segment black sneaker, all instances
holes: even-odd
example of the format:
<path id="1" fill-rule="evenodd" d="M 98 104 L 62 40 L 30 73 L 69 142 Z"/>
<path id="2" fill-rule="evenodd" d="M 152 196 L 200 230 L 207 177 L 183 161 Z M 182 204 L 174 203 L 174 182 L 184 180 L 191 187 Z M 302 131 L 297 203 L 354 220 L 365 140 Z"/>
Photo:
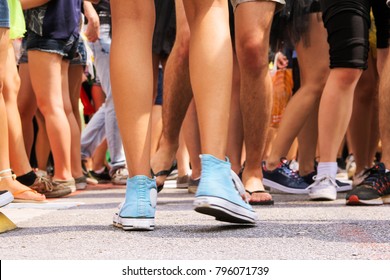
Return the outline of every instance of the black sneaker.
<path id="1" fill-rule="evenodd" d="M 346 205 L 381 205 L 385 203 L 390 203 L 390 172 L 386 173 L 386 169 L 384 163 L 379 163 L 375 165 L 375 166 L 368 170 L 368 175 L 366 179 L 347 194 L 346 199 Z"/>
<path id="2" fill-rule="evenodd" d="M 90 176 L 98 181 L 98 184 L 103 184 L 110 183 L 111 181 L 111 176 L 109 175 L 109 171 L 107 167 L 105 167 L 103 172 L 102 173 L 98 173 L 94 171 L 93 170 L 89 171 Z"/>
<path id="3" fill-rule="evenodd" d="M 337 186 L 336 190 L 338 191 L 336 192 L 344 192 L 348 191 L 352 189 L 352 185 L 350 183 L 342 182 L 338 180 L 335 180 Z M 309 185 L 313 184 L 314 182 L 314 181 L 313 177 L 317 175 L 317 173 L 318 172 L 314 171 L 305 176 L 301 176 L 304 181 Z"/>
<path id="4" fill-rule="evenodd" d="M 283 192 L 297 194 L 307 194 L 309 185 L 300 177 L 298 173 L 290 169 L 287 160 L 281 159 L 280 165 L 275 169 L 271 171 L 266 169 L 264 161 L 263 164 L 263 185 Z"/>
<path id="5" fill-rule="evenodd" d="M 10 192 L 6 190 L 2 190 L 4 191 L 0 191 L 0 208 L 7 205 L 7 204 L 11 203 L 14 199 L 14 198 L 11 192 Z"/>

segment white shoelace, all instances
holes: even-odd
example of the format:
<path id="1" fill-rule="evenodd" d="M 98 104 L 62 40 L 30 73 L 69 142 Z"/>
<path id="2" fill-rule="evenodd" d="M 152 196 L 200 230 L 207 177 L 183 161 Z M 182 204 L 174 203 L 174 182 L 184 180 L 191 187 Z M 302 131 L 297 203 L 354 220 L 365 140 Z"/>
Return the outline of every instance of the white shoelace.
<path id="1" fill-rule="evenodd" d="M 234 185 L 236 189 L 240 195 L 243 198 L 246 203 L 248 203 L 248 202 L 246 194 L 245 188 L 241 180 L 236 173 L 232 170 L 231 169 L 231 174 L 233 181 Z"/>

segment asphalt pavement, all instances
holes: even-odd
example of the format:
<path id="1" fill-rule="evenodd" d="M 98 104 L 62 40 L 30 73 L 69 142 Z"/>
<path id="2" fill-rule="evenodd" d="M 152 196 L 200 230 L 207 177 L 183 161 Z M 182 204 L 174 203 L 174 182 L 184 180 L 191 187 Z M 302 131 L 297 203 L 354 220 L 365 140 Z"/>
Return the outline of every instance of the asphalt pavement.
<path id="1" fill-rule="evenodd" d="M 345 206 L 345 193 L 339 193 L 337 201 L 321 202 L 310 201 L 306 195 L 296 195 L 272 193 L 276 204 L 272 206 L 254 206 L 259 218 L 256 226 L 239 226 L 216 221 L 212 217 L 195 213 L 192 205 L 194 196 L 185 189 L 175 189 L 175 181 L 167 181 L 165 189 L 158 195 L 158 200 L 155 231 L 149 232 L 126 232 L 112 226 L 112 217 L 118 205 L 124 198 L 125 190 L 124 186 L 103 185 L 88 186 L 86 190 L 74 192 L 70 197 L 53 200 L 45 204 L 12 203 L 0 210 L 18 226 L 15 230 L 0 234 L 0 260 L 137 260 L 141 259 L 148 260 L 280 260 L 390 260 L 390 205 L 370 207 L 355 207 Z"/>

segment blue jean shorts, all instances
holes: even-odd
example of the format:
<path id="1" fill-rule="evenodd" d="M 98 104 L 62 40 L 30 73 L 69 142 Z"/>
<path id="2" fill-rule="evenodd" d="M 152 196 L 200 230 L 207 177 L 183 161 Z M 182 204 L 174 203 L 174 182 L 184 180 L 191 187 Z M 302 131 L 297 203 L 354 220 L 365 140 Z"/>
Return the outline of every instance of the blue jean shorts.
<path id="1" fill-rule="evenodd" d="M 53 53 L 61 55 L 65 59 L 72 60 L 76 54 L 78 45 L 79 38 L 73 35 L 72 34 L 68 40 L 53 39 L 42 37 L 35 33 L 28 30 L 27 34 L 27 38 L 26 47 L 27 51 L 38 50 L 44 52 Z"/>
<path id="2" fill-rule="evenodd" d="M 10 27 L 9 12 L 7 0 L 0 0 L 0 28 L 8 28 Z"/>
<path id="3" fill-rule="evenodd" d="M 87 52 L 86 48 L 85 43 L 80 37 L 78 42 L 77 49 L 77 50 L 73 58 L 70 62 L 71 65 L 83 65 L 83 66 L 87 65 Z"/>

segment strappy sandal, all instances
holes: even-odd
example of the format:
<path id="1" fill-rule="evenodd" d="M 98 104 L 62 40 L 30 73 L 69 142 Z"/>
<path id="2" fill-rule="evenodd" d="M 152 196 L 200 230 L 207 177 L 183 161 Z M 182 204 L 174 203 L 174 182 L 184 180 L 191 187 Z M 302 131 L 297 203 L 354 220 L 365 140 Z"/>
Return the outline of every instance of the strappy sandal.
<path id="1" fill-rule="evenodd" d="M 15 203 L 47 203 L 47 200 L 40 200 L 28 199 L 16 198 L 16 196 L 17 196 L 24 193 L 28 192 L 32 192 L 34 194 L 39 194 L 38 192 L 30 188 L 29 188 L 27 189 L 26 189 L 13 193 L 14 197 L 15 197 L 13 201 Z"/>
<path id="2" fill-rule="evenodd" d="M 151 172 L 152 177 L 155 178 L 160 176 L 164 176 L 168 177 L 173 171 L 174 170 L 177 168 L 177 164 L 176 160 L 175 160 L 169 170 L 163 170 L 156 173 L 154 173 L 152 169 L 150 170 Z M 161 192 L 164 186 L 164 184 L 157 186 L 157 191 L 160 192 Z"/>
<path id="3" fill-rule="evenodd" d="M 38 192 L 28 187 L 26 187 L 26 188 L 19 191 L 13 192 L 12 194 L 14 198 L 15 199 L 11 202 L 26 203 L 43 203 L 48 202 L 45 200 L 45 196 L 43 194 L 44 200 L 28 199 L 17 198 L 17 196 L 27 192 L 31 192 L 34 194 L 39 194 Z M 6 169 L 1 171 L 0 172 L 0 181 L 5 178 L 11 178 L 14 180 L 16 179 L 16 175 L 12 173 L 12 170 L 10 169 Z M 2 175 L 6 173 L 11 173 L 8 175 Z"/>
<path id="4" fill-rule="evenodd" d="M 258 201 L 253 201 L 249 200 L 249 204 L 252 205 L 272 205 L 274 204 L 274 200 L 272 199 L 268 200 Z M 257 193 L 268 193 L 267 191 L 263 190 L 259 190 L 251 192 L 247 190 L 246 191 L 252 198 L 252 194 Z"/>

